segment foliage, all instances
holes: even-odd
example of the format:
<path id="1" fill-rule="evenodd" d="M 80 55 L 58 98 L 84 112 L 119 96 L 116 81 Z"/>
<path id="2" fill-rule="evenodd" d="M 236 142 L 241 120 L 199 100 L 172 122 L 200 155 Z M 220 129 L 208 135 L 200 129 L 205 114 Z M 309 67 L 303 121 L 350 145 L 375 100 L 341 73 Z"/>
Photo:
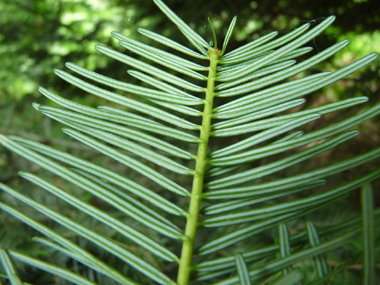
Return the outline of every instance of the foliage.
<path id="1" fill-rule="evenodd" d="M 308 22 L 292 32 L 275 40 L 276 33 L 271 33 L 232 51 L 226 52 L 237 18 L 232 21 L 222 45 L 218 45 L 212 22 L 213 43 L 208 43 L 160 1 L 155 4 L 174 22 L 196 51 L 148 30 L 140 29 L 140 33 L 149 39 L 174 49 L 172 54 L 157 48 L 159 44 L 149 45 L 117 32 L 112 34 L 121 45 L 135 55 L 123 54 L 105 46 L 97 46 L 97 50 L 136 69 L 127 71 L 136 80 L 124 82 L 101 75 L 85 64 L 66 63 L 67 67 L 81 78 L 61 70 L 54 72 L 63 80 L 112 104 L 95 108 L 96 103 L 82 104 L 64 98 L 44 88 L 39 88 L 42 94 L 63 108 L 33 104 L 41 113 L 66 125 L 64 133 L 93 148 L 116 165 L 107 164 L 104 160 L 92 163 L 87 160 L 30 140 L 14 136 L 0 136 L 4 146 L 47 170 L 40 175 L 21 171 L 19 175 L 53 194 L 57 207 L 64 201 L 70 204 L 70 214 L 55 209 L 49 201 L 42 203 L 1 184 L 4 191 L 65 227 L 67 231 L 55 230 L 39 221 L 38 214 L 28 215 L 2 202 L 1 208 L 49 238 L 37 237 L 33 239 L 51 249 L 57 257 L 53 263 L 45 258 L 46 252 L 24 254 L 14 250 L 2 251 L 1 259 L 6 274 L 13 284 L 20 283 L 10 258 L 35 266 L 75 283 L 84 284 L 130 284 L 155 282 L 163 284 L 175 284 L 176 269 L 161 271 L 166 262 L 179 263 L 177 284 L 188 284 L 189 279 L 220 284 L 259 282 L 268 279 L 271 284 L 333 280 L 342 268 L 331 270 L 326 263 L 326 255 L 351 240 L 357 240 L 361 230 L 361 219 L 342 221 L 328 228 L 317 229 L 310 214 L 337 203 L 353 190 L 363 185 L 363 217 L 365 281 L 374 280 L 374 247 L 373 216 L 380 214 L 370 206 L 373 195 L 369 183 L 379 178 L 379 168 L 338 185 L 325 182 L 326 178 L 376 160 L 380 154 L 379 148 L 353 158 L 313 170 L 283 175 L 285 171 L 354 137 L 359 132 L 349 129 L 380 113 L 380 104 L 321 129 L 303 132 L 294 130 L 327 114 L 364 103 L 369 99 L 361 96 L 289 113 L 283 112 L 303 104 L 306 100 L 297 98 L 337 81 L 375 60 L 378 54 L 370 54 L 336 71 L 305 74 L 304 71 L 344 48 L 349 42 L 344 40 L 298 63 L 294 59 L 303 56 L 313 49 L 302 46 L 311 41 L 334 21 L 335 17 L 328 17 L 313 28 Z M 290 234 L 287 227 L 307 218 L 305 230 Z M 278 242 L 264 241 L 265 233 L 278 226 Z M 65 269 L 68 261 L 77 263 L 72 271 Z M 305 265 L 312 257 L 315 263 L 313 267 Z M 108 230 L 96 228 L 101 223 L 107 226 Z M 303 271 L 293 269 L 301 265 L 307 267 Z M 193 185 L 190 192 L 187 186 L 190 181 Z M 82 78 L 93 80 L 93 85 Z M 101 254 L 108 258 L 97 258 Z"/>

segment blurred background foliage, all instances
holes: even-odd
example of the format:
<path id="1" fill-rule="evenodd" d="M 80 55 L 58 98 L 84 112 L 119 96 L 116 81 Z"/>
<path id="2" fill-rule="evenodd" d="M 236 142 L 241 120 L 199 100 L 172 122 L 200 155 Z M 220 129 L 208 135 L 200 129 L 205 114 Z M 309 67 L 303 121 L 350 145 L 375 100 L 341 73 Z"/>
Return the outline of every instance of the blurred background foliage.
<path id="1" fill-rule="evenodd" d="M 67 98 L 93 107 L 104 104 L 103 100 L 82 92 L 59 79 L 53 72 L 55 68 L 64 69 L 64 62 L 73 62 L 81 66 L 119 80 L 132 81 L 126 74 L 127 67 L 120 68 L 119 62 L 98 53 L 93 46 L 97 44 L 111 46 L 118 50 L 124 51 L 110 35 L 113 30 L 138 40 L 146 40 L 136 30 L 140 27 L 161 33 L 184 44 L 188 43 L 174 25 L 166 19 L 152 1 L 126 0 L 14 0 L 0 2 L 0 133 L 17 135 L 32 139 L 64 149 L 70 148 L 73 154 L 81 154 L 90 159 L 102 159 L 86 147 L 67 138 L 60 130 L 62 125 L 53 123 L 31 107 L 32 102 L 51 105 L 37 90 L 38 86 L 43 86 Z M 297 76 L 301 76 L 322 71 L 334 71 L 372 52 L 380 52 L 380 0 L 321 0 L 317 1 L 303 0 L 294 1 L 284 0 L 251 1 L 233 0 L 183 1 L 165 0 L 167 5 L 209 42 L 213 38 L 206 18 L 210 17 L 219 36 L 218 42 L 222 43 L 226 31 L 233 16 L 238 15 L 238 22 L 227 50 L 231 50 L 275 30 L 279 32 L 280 37 L 300 25 L 309 22 L 313 25 L 326 16 L 336 15 L 337 19 L 329 28 L 307 45 L 314 48 L 305 58 L 344 39 L 349 39 L 351 43 L 331 59 L 311 68 L 308 72 Z M 340 81 L 308 96 L 306 108 L 357 96 L 369 96 L 369 103 L 327 116 L 309 125 L 305 131 L 342 119 L 380 101 L 380 59 L 370 65 Z M 302 165 L 303 171 L 345 159 L 372 149 L 380 144 L 380 121 L 378 117 L 360 125 L 361 134 L 336 150 L 321 155 L 311 163 Z M 51 256 L 44 248 L 29 247 L 31 242 L 29 236 L 34 234 L 33 230 L 18 223 L 7 215 L 0 214 L 0 247 L 11 248 L 23 248 L 36 256 Z M 17 171 L 27 169 L 37 173 L 40 169 L 0 147 L 0 181 L 28 193 L 30 185 L 17 177 Z M 320 212 L 320 218 L 327 223 L 341 219 L 349 218 L 352 213 L 359 213 L 359 192 L 353 192 L 352 197 L 333 208 Z M 73 210 L 55 198 L 34 189 L 31 194 L 38 201 L 46 203 L 70 216 Z M 344 182 L 377 166 L 369 164 L 368 168 L 345 172 L 342 176 L 333 178 Z M 348 252 L 341 254 L 347 258 L 360 252 L 360 245 L 352 244 Z M 348 269 L 345 276 L 352 276 L 338 284 L 360 284 L 347 282 L 357 273 Z M 13 205 L 18 203 L 7 196 L 0 195 L 2 199 Z M 33 273 L 30 279 L 45 280 L 39 274 Z M 99 203 L 91 197 L 82 196 L 93 204 Z M 380 184 L 378 180 L 374 185 L 375 192 L 380 189 Z M 56 263 L 66 264 L 67 260 L 61 257 Z M 61 284 L 50 280 L 39 284 Z M 380 206 L 380 195 L 376 196 L 376 205 Z M 290 176 L 301 169 L 296 170 L 283 174 Z M 298 225 L 292 225 L 294 231 L 298 230 Z M 89 226 L 96 227 L 88 220 Z"/>

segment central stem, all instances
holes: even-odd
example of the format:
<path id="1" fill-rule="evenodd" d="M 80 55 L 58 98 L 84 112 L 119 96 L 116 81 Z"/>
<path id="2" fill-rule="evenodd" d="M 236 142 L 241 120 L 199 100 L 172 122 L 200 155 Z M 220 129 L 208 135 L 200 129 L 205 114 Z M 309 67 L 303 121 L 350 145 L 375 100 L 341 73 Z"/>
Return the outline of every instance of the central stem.
<path id="1" fill-rule="evenodd" d="M 198 223 L 200 208 L 200 193 L 201 195 L 203 190 L 205 167 L 206 167 L 207 153 L 209 139 L 211 128 L 211 118 L 213 106 L 214 91 L 217 61 L 219 57 L 219 51 L 215 49 L 209 50 L 210 62 L 209 71 L 204 109 L 203 113 L 202 126 L 200 136 L 201 141 L 199 145 L 198 150 L 195 169 L 196 173 L 194 177 L 189 208 L 189 214 L 186 226 L 185 234 L 187 238 L 183 243 L 181 257 L 179 265 L 178 277 L 177 281 L 179 285 L 187 285 L 189 282 L 193 253 L 194 244 Z"/>

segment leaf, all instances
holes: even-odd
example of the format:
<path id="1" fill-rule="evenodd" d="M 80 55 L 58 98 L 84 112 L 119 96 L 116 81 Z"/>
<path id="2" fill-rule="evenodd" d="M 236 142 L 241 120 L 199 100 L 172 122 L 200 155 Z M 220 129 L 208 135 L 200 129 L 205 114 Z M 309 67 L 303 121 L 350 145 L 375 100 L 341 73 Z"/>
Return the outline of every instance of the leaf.
<path id="1" fill-rule="evenodd" d="M 81 201 L 72 195 L 61 189 L 39 178 L 39 177 L 29 173 L 22 172 L 20 175 L 21 177 L 25 178 L 48 191 L 58 197 L 77 208 L 81 211 L 93 217 L 102 222 L 109 227 L 112 228 L 146 249 L 164 259 L 168 261 L 175 262 L 179 259 L 172 253 L 156 242 L 140 233 L 131 227 L 122 223 L 108 214 L 100 210 L 95 207 Z"/>
<path id="2" fill-rule="evenodd" d="M 289 220 L 303 214 L 297 213 L 289 213 L 285 215 L 279 216 L 258 222 L 252 224 L 231 232 L 223 236 L 202 245 L 197 251 L 198 254 L 203 255 L 209 254 L 211 253 L 227 247 L 247 238 L 248 238 L 255 234 L 267 229 L 274 227 L 278 222 L 285 221 Z"/>
<path id="3" fill-rule="evenodd" d="M 318 273 L 319 278 L 322 278 L 329 273 L 329 270 L 326 262 L 326 258 L 323 254 L 319 256 L 315 256 L 314 259 L 316 264 L 316 268 Z M 321 243 L 316 229 L 313 223 L 309 221 L 306 223 L 307 227 L 308 235 L 310 244 L 312 247 L 315 246 L 319 245 Z"/>
<path id="4" fill-rule="evenodd" d="M 17 275 L 17 273 L 12 263 L 6 250 L 2 249 L 0 251 L 0 260 L 4 270 L 9 280 L 11 285 L 22 285 L 23 283 Z"/>
<path id="5" fill-rule="evenodd" d="M 168 169 L 181 174 L 190 175 L 194 175 L 194 171 L 185 167 L 166 157 L 141 146 L 137 144 L 114 135 L 98 130 L 72 124 L 75 128 L 75 126 L 83 132 L 85 132 L 95 137 L 103 140 L 121 148 L 129 151 Z M 97 141 L 74 130 L 64 128 L 63 132 L 88 145 L 93 148 L 105 153 L 119 161 L 122 160 L 132 162 L 132 159 L 113 149 L 102 144 Z M 141 169 L 145 173 L 154 173 L 148 169 L 149 168 L 136 161 L 132 164 L 137 168 Z M 177 195 L 179 191 L 183 196 L 190 192 L 183 188 L 179 190 L 179 186 L 176 187 Z M 164 179 L 165 181 L 173 186 L 173 183 L 171 183 L 162 176 L 155 172 L 155 176 L 163 182 Z"/>
<path id="6" fill-rule="evenodd" d="M 131 205 L 127 200 L 123 199 L 114 194 L 107 191 L 102 187 L 79 175 L 30 150 L 27 149 L 4 137 L 0 137 L 4 145 L 23 156 L 48 169 L 52 172 L 68 180 L 102 199 L 106 201 L 121 211 L 133 217 L 139 221 L 161 232 L 174 238 L 178 238 L 182 235 L 177 231 L 155 220 L 154 216 L 149 216 Z M 132 191 L 137 191 L 133 193 L 141 196 L 162 208 L 170 211 L 174 214 L 187 216 L 187 213 L 178 207 L 167 201 L 153 192 L 149 191 L 143 187 L 117 174 L 74 157 L 70 155 L 24 139 L 21 139 L 23 143 L 29 142 L 29 145 L 36 146 L 41 151 L 68 163 L 70 163 L 74 166 L 81 168 L 83 167 L 86 171 L 102 177 L 123 187 L 129 184 L 131 188 L 126 188 Z"/>
<path id="7" fill-rule="evenodd" d="M 112 92 L 97 87 L 75 77 L 63 71 L 57 70 L 54 72 L 63 79 L 72 84 L 84 90 L 92 93 L 98 96 L 117 103 L 137 110 L 153 116 L 167 122 L 169 122 L 180 127 L 190 129 L 199 129 L 199 126 L 196 125 L 162 110 L 134 100 L 124 97 Z"/>
<path id="8" fill-rule="evenodd" d="M 30 265 L 41 269 L 61 278 L 69 281 L 74 283 L 75 284 L 92 285 L 96 285 L 96 283 L 92 282 L 89 280 L 79 275 L 57 266 L 39 260 L 17 252 L 13 251 L 9 251 L 12 257 L 13 257 L 21 261 Z M 135 284 L 137 283 L 128 282 L 130 283 L 125 283 L 128 284 Z"/>
<path id="9" fill-rule="evenodd" d="M 321 23 L 308 32 L 304 35 L 284 46 L 280 48 L 272 54 L 268 55 L 257 62 L 253 65 L 249 65 L 241 70 L 229 73 L 228 75 L 216 77 L 218 81 L 232 81 L 242 77 L 260 68 L 282 56 L 296 48 L 301 46 L 306 43 L 317 35 L 330 25 L 335 19 L 335 16 L 330 16 Z M 298 36 L 298 33 L 302 33 L 304 29 L 308 28 L 307 24 L 296 30 L 293 34 L 291 33 L 286 36 L 286 40 L 291 40 L 293 35 L 293 37 Z"/>
<path id="10" fill-rule="evenodd" d="M 179 29 L 188 39 L 201 53 L 206 54 L 207 54 L 202 47 L 208 48 L 210 47 L 204 39 L 202 38 L 196 33 L 186 24 L 174 13 L 161 1 L 159 0 L 154 0 L 154 2 L 161 10 Z"/>
<path id="11" fill-rule="evenodd" d="M 202 279 L 206 279 L 207 274 L 203 274 L 211 271 L 215 275 L 222 275 L 218 273 L 225 271 L 230 272 L 235 270 L 235 255 L 231 255 L 227 256 L 221 257 L 215 259 L 203 261 L 193 267 L 202 275 Z M 360 229 L 362 221 L 361 217 L 356 219 L 349 219 L 344 222 L 339 224 L 335 224 L 329 227 L 324 228 L 320 230 L 319 235 L 325 237 L 330 236 L 333 234 L 340 234 L 343 232 L 352 232 Z M 247 263 L 251 263 L 255 261 L 273 256 L 280 250 L 278 243 L 269 246 L 252 249 L 243 253 L 244 258 Z M 297 245 L 301 244 L 308 239 L 307 231 L 304 230 L 290 237 L 290 241 L 292 245 Z M 380 214 L 380 209 L 379 209 L 374 213 L 376 217 Z"/>
<path id="12" fill-rule="evenodd" d="M 190 49 L 181 45 L 176 42 L 165 37 L 159 34 L 149 31 L 145 29 L 139 28 L 138 31 L 142 34 L 148 37 L 153 40 L 157 41 L 167 46 L 186 54 L 196 58 L 205 59 L 209 58 L 208 57 L 208 56 L 204 54 L 202 48 L 195 44 L 194 45 L 199 49 L 202 54 L 197 53 Z"/>
<path id="13" fill-rule="evenodd" d="M 138 284 L 127 278 L 119 272 L 97 258 L 74 243 L 55 232 L 51 229 L 44 225 L 32 219 L 26 215 L 0 202 L 0 208 L 1 208 L 11 214 L 15 217 L 27 224 L 56 242 L 54 245 L 54 249 L 59 249 L 66 254 L 75 259 L 79 260 L 83 263 L 88 265 L 95 270 L 123 284 L 128 284 L 128 282 L 131 284 Z M 46 240 L 41 238 L 34 238 L 34 240 L 45 243 L 46 245 Z M 49 246 L 54 243 L 49 242 Z M 56 244 L 59 244 L 63 247 L 60 247 Z"/>
<path id="14" fill-rule="evenodd" d="M 251 284 L 249 276 L 249 273 L 244 260 L 243 256 L 240 254 L 235 254 L 235 257 L 236 265 L 239 277 L 239 284 L 244 285 L 249 285 Z"/>
<path id="15" fill-rule="evenodd" d="M 311 171 L 289 178 L 278 180 L 282 183 L 286 184 L 292 182 L 313 178 L 313 180 L 323 178 L 343 171 L 365 163 L 372 160 L 377 159 L 380 155 L 380 147 L 371 151 L 351 159 L 346 160 L 317 170 Z M 219 189 L 228 186 L 241 183 L 252 180 L 250 175 L 252 170 L 250 170 L 234 175 L 230 175 L 229 177 L 216 180 L 207 184 L 209 189 Z M 220 192 L 213 191 L 213 195 Z M 246 190 L 248 189 L 248 188 L 240 188 Z M 255 168 L 253 171 L 257 171 Z M 249 189 L 253 188 L 251 186 Z M 209 195 L 208 193 L 204 195 Z"/>
<path id="16" fill-rule="evenodd" d="M 280 250 L 281 258 L 286 258 L 287 256 L 291 256 L 291 249 L 288 230 L 285 224 L 283 223 L 279 223 L 278 226 L 278 237 Z M 282 271 L 284 276 L 288 275 L 292 273 L 292 268 L 290 267 L 288 268 L 284 268 Z"/>
<path id="17" fill-rule="evenodd" d="M 305 31 L 309 28 L 310 24 L 305 24 L 300 27 L 276 40 L 270 42 L 265 45 L 262 44 L 276 36 L 279 33 L 273 32 L 269 34 L 243 46 L 225 55 L 225 56 L 220 59 L 225 61 L 220 63 L 234 63 L 244 61 L 251 58 L 264 53 L 264 52 L 280 46 L 296 38 Z M 255 48 L 259 46 L 259 48 Z"/>
<path id="18" fill-rule="evenodd" d="M 134 40 L 121 34 L 116 32 L 111 32 L 112 36 L 113 36 L 120 41 L 130 42 L 144 49 L 169 60 L 173 62 L 177 63 L 184 67 L 194 70 L 202 71 L 206 71 L 209 69 L 206 67 L 198 64 L 183 58 L 170 53 L 160 49 L 142 43 Z M 151 35 L 151 39 L 165 39 L 161 35 L 142 29 L 138 29 L 142 34 L 146 33 L 146 35 Z M 165 42 L 168 43 L 178 44 L 166 38 L 162 43 L 165 44 Z M 192 51 L 183 47 L 182 48 L 187 50 L 191 53 Z M 201 56 L 202 59 L 205 56 Z"/>
<path id="19" fill-rule="evenodd" d="M 205 76 L 172 61 L 156 55 L 152 52 L 145 50 L 145 49 L 133 44 L 129 42 L 121 41 L 119 44 L 127 49 L 148 59 L 158 63 L 166 67 L 183 74 L 196 79 L 204 81 L 208 79 Z M 156 76 L 157 76 L 157 72 L 149 72 Z M 143 69 L 146 73 L 146 69 L 140 68 Z M 136 65 L 133 67 L 137 67 Z"/>
<path id="20" fill-rule="evenodd" d="M 234 28 L 236 24 L 237 18 L 237 16 L 235 16 L 232 20 L 226 34 L 223 44 L 222 50 L 222 54 L 224 54 L 227 47 L 229 41 L 233 32 Z"/>
<path id="21" fill-rule="evenodd" d="M 276 272 L 282 268 L 283 268 L 299 261 L 307 257 L 311 257 L 316 255 L 341 246 L 345 242 L 354 237 L 359 232 L 353 232 L 341 236 L 324 243 L 324 244 L 308 249 L 300 251 L 296 254 L 294 254 L 287 258 L 266 263 L 258 268 L 250 271 L 249 274 L 252 282 L 258 280 L 262 276 L 266 274 Z M 234 276 L 222 281 L 214 283 L 220 285 L 225 285 L 234 284 L 238 281 L 238 277 Z"/>
<path id="22" fill-rule="evenodd" d="M 142 273 L 156 281 L 168 284 L 176 284 L 155 268 L 122 247 L 89 229 L 84 227 L 77 223 L 52 210 L 18 193 L 12 189 L 4 185 L 0 184 L 1 188 L 8 193 L 44 214 L 72 231 L 94 243 L 98 246 L 105 249 L 133 267 L 137 269 Z M 50 267 L 45 263 L 41 263 L 41 262 L 19 254 L 11 254 L 25 262 L 34 264 L 34 265 L 42 268 L 44 264 L 49 270 L 61 276 L 67 276 L 64 278 L 71 278 L 70 280 L 76 277 L 67 272 L 67 270 L 63 270 L 60 268 Z"/>
<path id="23" fill-rule="evenodd" d="M 100 111 L 95 109 L 74 103 L 64 99 L 40 87 L 40 92 L 52 100 L 63 106 L 83 114 L 88 114 L 92 116 L 90 117 L 86 116 L 82 116 L 73 112 L 69 112 L 64 110 L 40 105 L 35 103 L 33 105 L 36 109 L 47 115 L 52 114 L 57 116 L 59 115 L 64 117 L 69 115 L 71 119 L 78 118 L 83 121 L 96 122 L 97 125 L 102 124 L 109 128 L 111 127 L 115 129 L 122 130 L 124 134 L 134 134 L 134 137 L 139 137 L 143 138 L 145 143 L 155 142 L 159 142 L 159 145 L 169 146 L 170 144 L 141 132 L 136 132 L 130 129 L 124 128 L 114 124 L 108 123 L 103 120 L 98 120 L 91 118 L 92 117 L 108 120 L 122 124 L 136 127 L 156 133 L 165 133 L 165 135 L 179 140 L 193 142 L 199 142 L 199 139 L 187 133 L 166 127 L 166 126 L 139 116 L 113 108 L 99 107 Z M 170 148 L 176 150 L 176 153 L 181 152 L 182 154 L 187 153 L 188 158 L 193 156 L 187 152 L 171 146 Z"/>
<path id="24" fill-rule="evenodd" d="M 362 214 L 363 228 L 363 284 L 376 284 L 375 255 L 375 235 L 374 231 L 375 227 L 374 224 L 374 220 L 373 189 L 370 183 L 365 183 L 361 189 Z"/>
<path id="25" fill-rule="evenodd" d="M 236 199 L 229 201 L 217 203 L 212 205 L 208 206 L 202 210 L 202 213 L 206 215 L 210 215 L 222 213 L 227 212 L 241 208 L 246 206 L 250 206 L 258 203 L 295 193 L 296 193 L 312 188 L 320 186 L 325 184 L 327 182 L 324 180 L 316 180 L 305 184 L 299 183 L 288 185 L 281 185 L 281 191 L 279 191 L 274 187 L 269 188 L 264 195 L 256 193 L 252 191 L 251 196 L 254 196 L 254 198 L 242 199 Z M 271 194 L 272 191 L 275 194 Z"/>

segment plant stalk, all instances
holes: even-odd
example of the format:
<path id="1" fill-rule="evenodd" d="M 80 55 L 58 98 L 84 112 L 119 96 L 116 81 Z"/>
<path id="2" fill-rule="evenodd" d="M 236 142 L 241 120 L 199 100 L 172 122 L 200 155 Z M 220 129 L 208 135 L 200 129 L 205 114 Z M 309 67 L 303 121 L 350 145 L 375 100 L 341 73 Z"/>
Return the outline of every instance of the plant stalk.
<path id="1" fill-rule="evenodd" d="M 205 104 L 203 113 L 202 124 L 200 135 L 201 143 L 199 144 L 195 169 L 196 173 L 194 177 L 189 208 L 189 215 L 187 221 L 185 233 L 187 240 L 185 240 L 183 244 L 179 266 L 177 282 L 180 285 L 187 285 L 189 282 L 193 254 L 194 244 L 199 217 L 201 197 L 200 199 L 203 189 L 205 168 L 206 166 L 208 144 L 211 128 L 211 118 L 213 106 L 214 92 L 217 61 L 220 55 L 219 50 L 215 49 L 209 50 L 210 60 L 209 72 L 206 93 Z"/>

